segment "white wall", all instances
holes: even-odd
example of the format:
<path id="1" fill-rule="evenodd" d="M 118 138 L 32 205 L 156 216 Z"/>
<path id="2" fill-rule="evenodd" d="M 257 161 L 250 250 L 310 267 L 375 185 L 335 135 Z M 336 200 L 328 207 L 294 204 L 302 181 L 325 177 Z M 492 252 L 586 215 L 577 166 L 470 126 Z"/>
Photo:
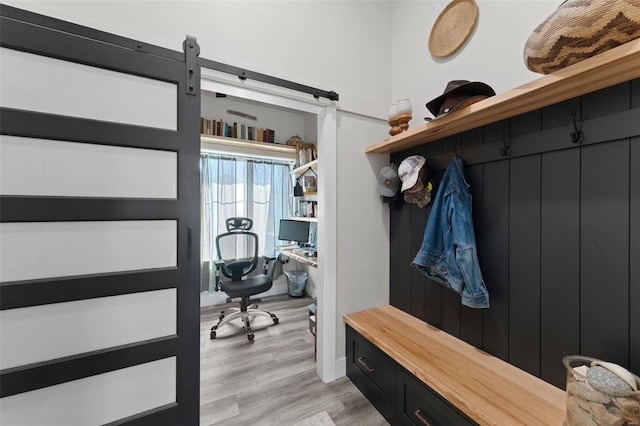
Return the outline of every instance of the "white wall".
<path id="1" fill-rule="evenodd" d="M 449 1 L 424 0 L 393 2 L 392 20 L 393 24 L 392 75 L 392 101 L 405 98 L 411 99 L 414 112 L 410 126 L 422 124 L 424 117 L 433 117 L 424 104 L 442 93 L 448 81 L 460 79 L 486 82 L 498 93 L 504 92 L 540 77 L 526 68 L 523 58 L 524 46 L 532 31 L 557 8 L 562 1 L 536 0 L 523 1 L 515 0 L 477 0 L 479 15 L 475 30 L 465 44 L 451 56 L 444 58 L 433 58 L 428 49 L 428 41 L 432 26 Z"/>
<path id="2" fill-rule="evenodd" d="M 367 119 L 348 113 L 338 113 L 337 179 L 338 183 L 337 204 L 337 249 L 337 312 L 338 318 L 336 334 L 337 360 L 345 357 L 345 332 L 342 318 L 344 314 L 389 303 L 389 213 L 387 204 L 382 203 L 377 191 L 377 174 L 381 167 L 389 162 L 388 155 L 382 154 L 363 155 L 365 147 L 385 133 L 388 129 L 387 123 L 377 119 Z"/>

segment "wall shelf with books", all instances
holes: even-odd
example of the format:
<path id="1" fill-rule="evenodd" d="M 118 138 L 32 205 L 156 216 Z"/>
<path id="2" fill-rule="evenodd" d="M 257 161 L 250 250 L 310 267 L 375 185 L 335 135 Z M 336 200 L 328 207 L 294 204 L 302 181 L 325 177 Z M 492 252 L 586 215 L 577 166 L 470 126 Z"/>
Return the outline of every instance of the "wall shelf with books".
<path id="1" fill-rule="evenodd" d="M 260 142 L 275 143 L 275 130 L 236 122 L 229 122 L 222 119 L 208 119 L 201 116 L 201 134 L 206 135 L 223 137 Z"/>
<path id="2" fill-rule="evenodd" d="M 295 216 L 291 219 L 300 220 L 313 222 L 317 222 L 318 212 L 317 193 L 310 196 L 294 197 L 294 212 Z"/>
<path id="3" fill-rule="evenodd" d="M 299 168 L 303 168 L 306 164 L 310 164 L 318 159 L 318 154 L 317 147 L 315 143 L 305 142 L 299 142 L 295 144 L 296 148 L 296 164 Z"/>

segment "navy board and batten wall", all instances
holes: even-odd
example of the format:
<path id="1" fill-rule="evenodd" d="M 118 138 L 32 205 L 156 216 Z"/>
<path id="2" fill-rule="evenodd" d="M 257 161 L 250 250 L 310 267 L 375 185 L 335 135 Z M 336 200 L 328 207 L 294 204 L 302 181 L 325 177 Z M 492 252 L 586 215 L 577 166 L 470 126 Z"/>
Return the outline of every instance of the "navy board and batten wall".
<path id="1" fill-rule="evenodd" d="M 449 160 L 456 152 L 464 158 L 466 176 L 473 199 L 473 216 L 479 258 L 491 305 L 489 309 L 472 309 L 461 305 L 459 296 L 415 271 L 410 264 L 419 249 L 430 209 L 408 204 L 390 214 L 390 304 L 559 387 L 564 387 L 565 377 L 561 357 L 570 354 L 583 354 L 617 363 L 640 374 L 640 80 L 636 79 L 437 141 L 392 154 L 391 161 L 398 164 L 409 155 L 420 154 L 428 159 L 432 178 L 438 182 Z M 572 114 L 575 110 L 576 125 L 585 135 L 583 142 L 574 143 L 570 135 L 575 130 Z"/>

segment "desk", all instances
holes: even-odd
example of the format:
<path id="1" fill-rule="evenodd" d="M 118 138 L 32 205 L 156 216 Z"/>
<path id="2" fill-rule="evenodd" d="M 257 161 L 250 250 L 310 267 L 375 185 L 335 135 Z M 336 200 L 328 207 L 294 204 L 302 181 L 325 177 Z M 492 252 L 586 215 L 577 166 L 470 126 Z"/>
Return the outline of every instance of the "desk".
<path id="1" fill-rule="evenodd" d="M 277 247 L 276 246 L 276 250 L 283 255 L 300 262 L 313 267 L 317 269 L 317 257 L 311 257 L 302 255 L 295 253 L 293 248 Z"/>

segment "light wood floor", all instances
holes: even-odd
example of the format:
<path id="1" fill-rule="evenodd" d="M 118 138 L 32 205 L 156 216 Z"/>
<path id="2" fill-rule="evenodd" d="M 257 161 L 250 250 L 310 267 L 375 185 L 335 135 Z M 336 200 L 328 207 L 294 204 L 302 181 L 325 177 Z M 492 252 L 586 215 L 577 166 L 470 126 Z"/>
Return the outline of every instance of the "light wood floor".
<path id="1" fill-rule="evenodd" d="M 365 424 L 371 426 L 388 424 L 369 402 L 347 378 L 343 377 L 329 384 L 322 382 L 315 372 L 314 337 L 308 332 L 308 307 L 313 301 L 309 298 L 293 298 L 286 295 L 266 297 L 259 306 L 279 316 L 279 325 L 267 326 L 271 321 L 258 317 L 252 323 L 256 340 L 250 344 L 242 330 L 231 325 L 221 327 L 216 340 L 210 340 L 209 334 L 211 326 L 217 323 L 220 312 L 233 304 L 218 305 L 201 309 L 201 355 L 200 426 L 221 425 L 267 425 L 288 426 L 304 420 L 323 411 L 327 412 L 336 426 Z"/>

